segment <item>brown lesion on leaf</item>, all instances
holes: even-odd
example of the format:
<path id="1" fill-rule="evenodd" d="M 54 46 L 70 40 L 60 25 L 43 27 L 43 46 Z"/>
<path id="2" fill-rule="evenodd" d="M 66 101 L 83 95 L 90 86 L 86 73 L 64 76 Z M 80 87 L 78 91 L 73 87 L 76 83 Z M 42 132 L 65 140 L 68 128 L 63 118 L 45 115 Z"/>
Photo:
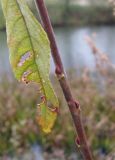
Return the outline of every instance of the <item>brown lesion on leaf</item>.
<path id="1" fill-rule="evenodd" d="M 39 112 L 40 108 L 40 106 L 43 104 L 45 104 L 50 111 L 55 113 L 59 114 L 59 107 L 54 107 L 52 103 L 50 102 L 52 101 L 47 100 L 45 96 L 43 95 L 39 98 L 41 98 L 41 104 L 40 102 L 37 106 L 39 107 L 37 107 Z"/>
<path id="2" fill-rule="evenodd" d="M 40 100 L 41 98 L 41 102 L 38 104 L 37 105 L 38 107 L 36 108 L 41 108 L 39 107 L 43 104 L 46 104 L 46 97 L 43 95 L 41 95 Z"/>
<path id="3" fill-rule="evenodd" d="M 32 53 L 29 51 L 25 53 L 20 59 L 19 63 L 16 65 L 19 67 L 23 66 L 24 63 L 32 58 L 33 54 L 32 56 Z"/>
<path id="4" fill-rule="evenodd" d="M 58 115 L 59 111 L 59 107 L 53 106 L 53 105 L 49 100 L 47 102 L 47 106 L 50 111 L 53 112 L 57 113 Z"/>
<path id="5" fill-rule="evenodd" d="M 31 70 L 27 71 L 23 73 L 21 81 L 27 84 L 30 82 L 27 77 L 33 72 L 29 71 Z"/>

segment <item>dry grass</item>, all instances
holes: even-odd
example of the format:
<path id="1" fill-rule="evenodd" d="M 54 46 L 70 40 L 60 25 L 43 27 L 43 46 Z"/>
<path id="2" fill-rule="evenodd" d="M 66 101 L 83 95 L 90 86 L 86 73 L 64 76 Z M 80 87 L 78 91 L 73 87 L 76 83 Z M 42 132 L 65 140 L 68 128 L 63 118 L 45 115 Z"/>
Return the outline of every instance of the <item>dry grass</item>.
<path id="1" fill-rule="evenodd" d="M 52 133 L 48 136 L 43 135 L 39 130 L 35 120 L 36 105 L 38 97 L 37 93 L 36 86 L 32 85 L 27 87 L 14 81 L 10 80 L 6 77 L 0 82 L 0 154 L 4 154 L 10 152 L 10 153 L 15 151 L 19 153 L 26 149 L 34 143 L 38 142 L 42 144 L 46 155 L 50 151 L 52 156 L 55 156 L 55 150 L 61 149 L 61 150 L 71 154 L 75 149 L 75 142 L 74 144 L 75 135 L 70 115 L 61 90 L 54 77 L 51 78 L 58 96 L 60 104 L 60 113 L 56 124 Z M 87 134 L 88 140 L 91 146 L 94 153 L 98 160 L 103 160 L 99 157 L 103 154 L 105 159 L 113 151 L 114 145 L 113 141 L 115 133 L 115 128 L 114 124 L 115 120 L 114 116 L 115 110 L 115 95 L 114 93 L 115 85 L 110 85 L 110 84 L 106 86 L 106 93 L 103 94 L 99 92 L 97 88 L 90 78 L 86 71 L 85 71 L 82 77 L 77 77 L 74 72 L 68 73 L 69 77 L 70 84 L 72 88 L 75 98 L 80 100 L 83 116 L 83 123 L 85 127 Z"/>

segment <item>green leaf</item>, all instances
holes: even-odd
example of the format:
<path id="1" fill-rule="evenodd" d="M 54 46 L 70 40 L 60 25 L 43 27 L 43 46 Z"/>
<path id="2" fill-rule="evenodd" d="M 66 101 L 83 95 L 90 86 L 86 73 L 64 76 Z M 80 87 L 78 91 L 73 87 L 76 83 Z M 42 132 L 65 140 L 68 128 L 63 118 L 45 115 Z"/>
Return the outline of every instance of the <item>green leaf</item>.
<path id="1" fill-rule="evenodd" d="M 37 120 L 39 124 L 44 132 L 49 133 L 51 130 L 53 126 L 56 119 L 57 113 L 57 109 L 59 106 L 57 98 L 53 90 L 49 79 L 50 63 L 50 46 L 49 41 L 45 32 L 42 27 L 35 18 L 25 2 L 25 0 L 1 0 L 2 4 L 2 6 L 6 21 L 7 36 L 7 40 L 9 48 L 10 54 L 10 61 L 15 77 L 20 81 L 27 83 L 31 82 L 35 82 L 39 84 L 40 91 L 41 95 L 41 102 L 38 106 L 38 113 Z"/>

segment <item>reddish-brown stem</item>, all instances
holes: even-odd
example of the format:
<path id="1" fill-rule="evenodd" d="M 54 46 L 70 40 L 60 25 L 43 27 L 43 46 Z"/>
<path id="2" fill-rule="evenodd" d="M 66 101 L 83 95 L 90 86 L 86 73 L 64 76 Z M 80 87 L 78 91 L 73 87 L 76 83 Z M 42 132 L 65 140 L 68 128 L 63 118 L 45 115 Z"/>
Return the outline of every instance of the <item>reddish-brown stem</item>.
<path id="1" fill-rule="evenodd" d="M 80 146 L 80 149 L 82 154 L 84 158 L 84 160 L 91 160 L 93 159 L 89 148 L 87 142 L 86 137 L 82 123 L 81 116 L 80 112 L 81 112 L 79 103 L 78 102 L 74 100 L 70 87 L 69 87 L 67 79 L 65 75 L 63 65 L 61 60 L 60 55 L 56 42 L 54 34 L 51 23 L 50 18 L 49 18 L 47 9 L 45 5 L 44 0 L 36 0 L 36 4 L 39 10 L 41 17 L 41 18 L 44 28 L 46 31 L 49 38 L 52 52 L 52 56 L 56 67 L 55 72 L 59 81 L 61 87 L 66 100 L 69 107 L 69 109 L 71 113 L 75 127 L 78 137 L 76 141 L 76 144 L 79 140 L 79 142 L 78 146 Z"/>

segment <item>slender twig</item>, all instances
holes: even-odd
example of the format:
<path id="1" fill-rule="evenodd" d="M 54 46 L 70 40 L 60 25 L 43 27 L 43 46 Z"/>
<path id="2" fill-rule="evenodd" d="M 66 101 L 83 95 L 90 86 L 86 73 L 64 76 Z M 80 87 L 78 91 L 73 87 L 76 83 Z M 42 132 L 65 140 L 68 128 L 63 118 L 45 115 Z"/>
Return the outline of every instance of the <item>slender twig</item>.
<path id="1" fill-rule="evenodd" d="M 56 42 L 54 34 L 51 23 L 50 18 L 49 18 L 47 9 L 45 5 L 44 0 L 35 0 L 41 16 L 41 18 L 44 28 L 46 31 L 49 38 L 52 52 L 52 56 L 56 67 L 55 72 L 59 81 L 61 87 L 66 100 L 69 107 L 69 109 L 71 113 L 75 127 L 78 137 L 76 141 L 78 145 L 79 146 L 83 156 L 85 160 L 91 160 L 93 159 L 89 148 L 87 144 L 86 136 L 84 130 L 82 123 L 81 116 L 81 112 L 79 103 L 73 98 L 71 90 L 68 84 L 68 83 L 64 70 L 63 65 L 61 60 L 60 55 Z"/>

